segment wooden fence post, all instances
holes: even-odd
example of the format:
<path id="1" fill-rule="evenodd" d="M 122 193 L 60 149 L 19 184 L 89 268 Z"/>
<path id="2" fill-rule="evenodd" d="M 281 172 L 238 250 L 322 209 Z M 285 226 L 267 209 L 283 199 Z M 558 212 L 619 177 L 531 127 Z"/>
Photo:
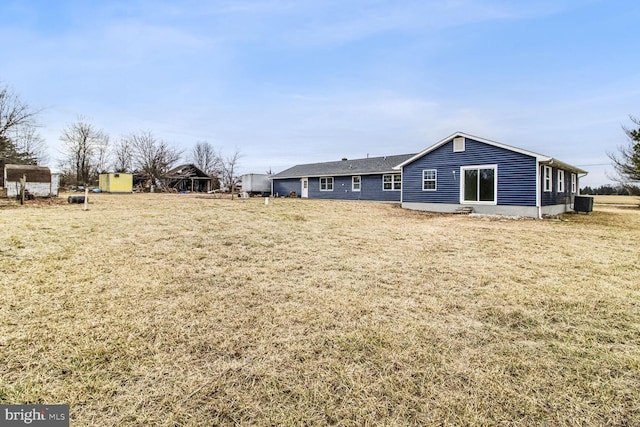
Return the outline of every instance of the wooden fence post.
<path id="1" fill-rule="evenodd" d="M 20 204 L 23 205 L 25 200 L 26 174 L 25 176 L 24 174 L 22 178 L 20 178 Z"/>
<path id="2" fill-rule="evenodd" d="M 83 210 L 86 211 L 88 210 L 88 187 L 85 187 L 85 191 L 84 206 Z"/>

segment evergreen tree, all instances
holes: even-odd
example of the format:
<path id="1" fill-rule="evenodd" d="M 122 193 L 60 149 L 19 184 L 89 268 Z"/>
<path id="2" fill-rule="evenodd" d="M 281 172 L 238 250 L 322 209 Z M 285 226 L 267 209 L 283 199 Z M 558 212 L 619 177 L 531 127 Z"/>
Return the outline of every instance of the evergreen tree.
<path id="1" fill-rule="evenodd" d="M 6 163 L 17 163 L 22 164 L 37 163 L 37 156 L 28 149 L 31 141 L 40 138 L 35 131 L 36 125 L 35 119 L 40 110 L 35 110 L 21 100 L 12 90 L 8 85 L 0 85 L 0 159 Z M 28 141 L 24 138 L 32 138 Z"/>
<path id="2" fill-rule="evenodd" d="M 0 159 L 6 164 L 37 164 L 37 159 L 25 152 L 18 151 L 12 141 L 5 137 L 0 136 Z"/>

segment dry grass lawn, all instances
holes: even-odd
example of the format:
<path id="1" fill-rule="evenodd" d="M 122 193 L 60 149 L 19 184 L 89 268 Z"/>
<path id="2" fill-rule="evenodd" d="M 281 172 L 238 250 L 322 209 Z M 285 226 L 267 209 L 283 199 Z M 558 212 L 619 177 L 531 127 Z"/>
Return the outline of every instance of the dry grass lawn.
<path id="1" fill-rule="evenodd" d="M 594 195 L 594 203 L 599 204 L 610 204 L 631 205 L 640 206 L 640 197 L 636 196 L 630 196 L 608 195 Z"/>
<path id="2" fill-rule="evenodd" d="M 419 213 L 387 204 L 278 199 L 265 206 L 262 199 L 236 201 L 181 195 L 92 195 L 88 212 L 79 205 L 0 206 L 0 403 L 68 403 L 73 426 L 336 425 L 555 425 L 640 425 L 640 208 L 597 207 L 592 215 L 567 215 L 563 221 L 512 220 Z"/>

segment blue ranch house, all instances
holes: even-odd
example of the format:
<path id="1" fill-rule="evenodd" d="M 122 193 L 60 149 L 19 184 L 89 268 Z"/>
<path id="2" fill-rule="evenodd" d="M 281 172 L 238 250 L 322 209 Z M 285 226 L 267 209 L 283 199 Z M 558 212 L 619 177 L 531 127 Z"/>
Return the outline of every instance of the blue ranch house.
<path id="1" fill-rule="evenodd" d="M 402 185 L 401 172 L 393 168 L 416 155 L 414 154 L 377 157 L 351 160 L 345 159 L 338 161 L 298 165 L 271 176 L 272 184 L 272 195 L 277 196 L 287 196 L 293 194 L 303 198 L 353 200 L 366 200 L 400 202 Z"/>
<path id="2" fill-rule="evenodd" d="M 544 215 L 552 215 L 573 210 L 574 197 L 578 194 L 580 176 L 584 176 L 587 172 L 551 157 L 461 132 L 456 132 L 416 154 L 298 165 L 272 176 L 272 194 L 281 196 L 294 193 L 299 197 L 350 200 L 370 200 L 400 202 L 404 208 L 436 212 L 454 212 L 463 207 L 478 213 L 540 218 Z"/>
<path id="3" fill-rule="evenodd" d="M 545 215 L 552 215 L 573 210 L 574 198 L 578 193 L 580 175 L 586 175 L 585 171 L 551 157 L 460 132 L 456 132 L 396 166 L 395 170 L 401 170 L 403 184 L 401 204 L 404 208 L 440 212 L 453 212 L 462 207 L 472 208 L 476 213 L 516 216 L 541 217 Z"/>

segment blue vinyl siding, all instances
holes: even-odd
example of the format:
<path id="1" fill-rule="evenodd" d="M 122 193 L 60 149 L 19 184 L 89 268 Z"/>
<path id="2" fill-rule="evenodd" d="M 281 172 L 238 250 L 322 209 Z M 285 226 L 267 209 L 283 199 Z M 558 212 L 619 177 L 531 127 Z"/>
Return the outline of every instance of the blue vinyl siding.
<path id="1" fill-rule="evenodd" d="M 544 166 L 541 166 L 540 173 L 541 202 L 541 206 L 548 206 L 560 204 L 568 204 L 572 203 L 571 184 L 571 172 L 567 171 L 564 172 L 564 192 L 558 192 L 559 185 L 558 182 L 558 168 L 552 168 L 552 187 L 550 192 L 544 192 Z"/>
<path id="2" fill-rule="evenodd" d="M 333 176 L 333 191 L 320 191 L 320 177 L 312 177 L 308 178 L 309 183 L 308 190 L 308 197 L 316 199 L 357 200 L 379 201 L 400 202 L 401 191 L 383 191 L 382 173 L 373 175 L 361 175 L 361 191 L 352 191 L 352 176 Z M 300 178 L 292 178 L 290 179 L 278 179 L 274 180 L 274 194 L 277 193 L 281 196 L 286 195 L 293 190 L 300 196 L 301 188 Z"/>
<path id="3" fill-rule="evenodd" d="M 273 180 L 273 196 L 288 196 L 291 192 L 295 192 L 299 198 L 301 195 L 301 178 L 292 178 L 290 179 L 283 179 Z"/>
<path id="4" fill-rule="evenodd" d="M 530 156 L 470 139 L 466 139 L 465 152 L 453 152 L 453 142 L 451 141 L 409 164 L 403 168 L 403 202 L 460 204 L 460 166 L 496 164 L 498 180 L 497 187 L 497 205 L 526 206 L 536 206 L 536 159 Z M 437 169 L 437 191 L 422 191 L 423 169 Z"/>

